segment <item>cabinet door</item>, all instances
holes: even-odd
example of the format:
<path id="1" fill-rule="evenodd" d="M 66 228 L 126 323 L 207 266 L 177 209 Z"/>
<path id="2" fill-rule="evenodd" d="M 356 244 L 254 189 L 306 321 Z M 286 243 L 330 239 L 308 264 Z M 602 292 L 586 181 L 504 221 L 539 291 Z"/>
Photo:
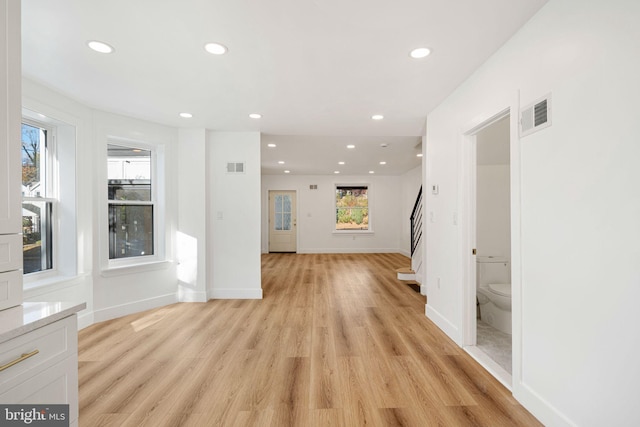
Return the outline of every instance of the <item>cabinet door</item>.
<path id="1" fill-rule="evenodd" d="M 21 120 L 21 61 L 20 2 L 12 0 L 0 0 L 0 32 L 0 234 L 20 234 L 21 228 L 21 138 L 20 132 Z"/>
<path id="2" fill-rule="evenodd" d="M 3 272 L 15 270 L 22 268 L 22 239 L 20 234 L 9 234 L 7 235 L 0 235 L 0 272 Z"/>
<path id="3" fill-rule="evenodd" d="M 22 304 L 23 294 L 22 270 L 13 270 L 15 271 L 4 272 L 0 273 L 0 310 L 2 310 Z"/>
<path id="4" fill-rule="evenodd" d="M 77 354 L 68 357 L 61 362 L 53 366 L 36 374 L 27 380 L 4 392 L 0 390 L 0 402 L 7 404 L 69 404 L 69 415 L 71 423 L 78 418 L 78 398 L 77 394 L 78 386 L 78 369 Z"/>

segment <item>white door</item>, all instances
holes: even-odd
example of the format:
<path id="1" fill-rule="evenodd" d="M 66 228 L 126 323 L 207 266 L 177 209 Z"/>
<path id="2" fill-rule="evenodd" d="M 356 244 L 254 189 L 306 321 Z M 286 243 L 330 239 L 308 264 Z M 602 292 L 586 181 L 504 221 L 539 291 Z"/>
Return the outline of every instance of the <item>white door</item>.
<path id="1" fill-rule="evenodd" d="M 269 252 L 296 252 L 297 248 L 297 240 L 296 199 L 296 195 L 295 191 L 269 191 Z"/>

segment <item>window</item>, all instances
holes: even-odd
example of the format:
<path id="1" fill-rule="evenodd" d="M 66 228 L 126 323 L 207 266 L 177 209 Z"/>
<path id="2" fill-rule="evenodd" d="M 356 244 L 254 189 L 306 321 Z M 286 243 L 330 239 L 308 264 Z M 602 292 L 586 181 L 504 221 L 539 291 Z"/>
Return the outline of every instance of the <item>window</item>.
<path id="1" fill-rule="evenodd" d="M 26 120 L 22 123 L 21 131 L 22 147 L 22 197 L 23 267 L 24 274 L 28 274 L 50 270 L 54 269 L 53 252 L 55 235 L 54 230 L 56 206 L 57 202 L 55 188 L 55 157 L 53 129 L 34 121 Z"/>
<path id="2" fill-rule="evenodd" d="M 133 147 L 108 144 L 108 210 L 109 232 L 109 260 L 155 255 L 154 235 L 155 191 L 152 174 L 153 170 L 152 151 Z"/>
<path id="3" fill-rule="evenodd" d="M 369 226 L 370 222 L 369 213 L 368 186 L 364 185 L 358 186 L 336 186 L 335 208 L 336 214 L 336 230 L 346 230 L 350 231 L 357 230 L 370 230 Z"/>

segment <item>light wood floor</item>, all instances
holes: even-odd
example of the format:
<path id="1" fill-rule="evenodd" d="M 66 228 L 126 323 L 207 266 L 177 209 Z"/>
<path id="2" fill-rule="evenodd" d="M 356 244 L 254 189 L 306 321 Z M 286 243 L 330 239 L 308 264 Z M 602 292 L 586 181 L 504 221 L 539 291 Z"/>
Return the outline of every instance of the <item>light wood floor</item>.
<path id="1" fill-rule="evenodd" d="M 395 279 L 395 268 L 410 265 L 407 257 L 396 254 L 320 254 L 316 255 L 272 254 L 262 256 L 263 300 L 217 300 L 204 303 L 181 303 L 94 325 L 79 332 L 80 427 L 107 426 L 355 426 L 535 426 L 541 424 L 514 400 L 510 393 L 440 331 L 424 315 L 425 298 Z"/>

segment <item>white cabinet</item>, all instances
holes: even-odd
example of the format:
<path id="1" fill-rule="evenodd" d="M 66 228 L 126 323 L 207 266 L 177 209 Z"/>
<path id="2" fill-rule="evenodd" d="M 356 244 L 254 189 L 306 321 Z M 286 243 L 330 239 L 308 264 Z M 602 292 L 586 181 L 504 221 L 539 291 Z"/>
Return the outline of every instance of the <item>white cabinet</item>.
<path id="1" fill-rule="evenodd" d="M 10 0 L 0 0 L 0 35 L 0 274 L 11 271 L 17 271 L 22 267 L 21 206 L 21 80 L 20 1 Z M 0 277 L 0 310 L 20 304 L 22 300 L 22 277 L 11 274 Z"/>
<path id="2" fill-rule="evenodd" d="M 71 425 L 78 419 L 78 366 L 77 343 L 77 320 L 75 314 L 15 337 L 0 344 L 0 394 L 0 402 L 7 404 L 69 404 L 69 414 Z M 19 362 L 11 365 L 15 361 Z"/>

